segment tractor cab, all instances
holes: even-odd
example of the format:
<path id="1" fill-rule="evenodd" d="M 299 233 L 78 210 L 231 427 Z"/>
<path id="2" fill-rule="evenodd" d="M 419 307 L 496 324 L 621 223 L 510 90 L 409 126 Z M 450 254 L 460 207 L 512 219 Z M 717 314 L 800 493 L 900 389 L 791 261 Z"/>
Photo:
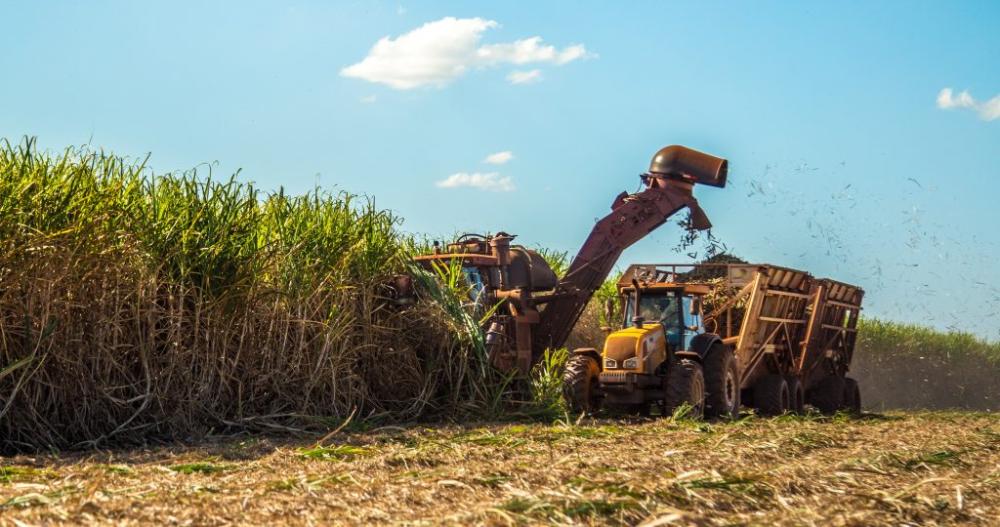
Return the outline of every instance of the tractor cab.
<path id="1" fill-rule="evenodd" d="M 611 332 L 606 339 L 601 355 L 601 384 L 612 389 L 615 384 L 630 390 L 633 385 L 656 384 L 670 361 L 670 357 L 677 352 L 690 350 L 692 338 L 704 332 L 702 320 L 702 297 L 710 291 L 707 285 L 665 282 L 655 283 L 641 283 L 633 281 L 618 284 L 624 309 L 621 329 Z"/>
<path id="2" fill-rule="evenodd" d="M 704 332 L 702 306 L 702 298 L 708 291 L 708 287 L 696 284 L 668 284 L 641 287 L 637 296 L 634 287 L 622 290 L 624 305 L 624 319 L 621 327 L 627 327 L 634 324 L 636 316 L 642 320 L 641 325 L 657 324 L 662 327 L 668 347 L 673 351 L 689 350 L 691 340 L 696 335 Z"/>

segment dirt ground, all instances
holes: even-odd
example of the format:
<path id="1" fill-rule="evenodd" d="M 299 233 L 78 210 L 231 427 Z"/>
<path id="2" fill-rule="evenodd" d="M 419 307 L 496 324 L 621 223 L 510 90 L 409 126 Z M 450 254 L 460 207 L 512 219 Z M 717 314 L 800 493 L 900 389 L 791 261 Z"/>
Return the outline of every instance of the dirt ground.
<path id="1" fill-rule="evenodd" d="M 669 419 L 584 421 L 579 423 L 388 427 L 365 431 L 339 432 L 316 448 L 316 438 L 235 437 L 200 444 L 126 451 L 0 458 L 0 525 L 93 524 L 157 524 L 180 525 L 279 524 L 525 525 L 534 524 L 752 525 L 896 525 L 995 524 L 1000 514 L 1000 417 L 987 413 L 873 413 L 863 417 L 747 419 L 732 423 L 703 423 Z"/>

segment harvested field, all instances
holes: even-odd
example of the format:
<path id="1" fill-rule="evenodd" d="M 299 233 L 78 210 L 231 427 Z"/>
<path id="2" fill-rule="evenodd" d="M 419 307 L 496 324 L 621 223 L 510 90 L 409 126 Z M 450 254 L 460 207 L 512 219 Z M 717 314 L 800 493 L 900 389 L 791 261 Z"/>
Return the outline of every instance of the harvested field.
<path id="1" fill-rule="evenodd" d="M 987 413 L 870 413 L 859 419 L 811 417 L 764 419 L 750 417 L 734 423 L 703 423 L 672 419 L 586 421 L 581 423 L 385 428 L 339 432 L 318 448 L 312 440 L 236 437 L 186 447 L 50 456 L 6 458 L 0 476 L 0 523 L 202 524 L 466 524 L 511 525 L 533 524 L 764 525 L 902 525 L 993 524 L 1000 511 L 1000 417 Z"/>

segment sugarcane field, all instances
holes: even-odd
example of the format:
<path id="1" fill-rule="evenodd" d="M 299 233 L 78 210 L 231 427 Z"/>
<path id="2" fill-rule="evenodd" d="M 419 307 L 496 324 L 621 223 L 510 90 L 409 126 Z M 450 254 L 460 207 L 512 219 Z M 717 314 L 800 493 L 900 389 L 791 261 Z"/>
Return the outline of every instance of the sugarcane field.
<path id="1" fill-rule="evenodd" d="M 711 4 L 683 1 L 641 4 L 262 3 L 44 2 L 7 5 L 1 62 L 11 79 L 0 85 L 0 526 L 113 525 L 396 525 L 849 526 L 1000 525 L 1000 239 L 995 197 L 1000 191 L 1000 68 L 985 67 L 1000 53 L 1000 5 L 971 1 L 952 4 Z"/>

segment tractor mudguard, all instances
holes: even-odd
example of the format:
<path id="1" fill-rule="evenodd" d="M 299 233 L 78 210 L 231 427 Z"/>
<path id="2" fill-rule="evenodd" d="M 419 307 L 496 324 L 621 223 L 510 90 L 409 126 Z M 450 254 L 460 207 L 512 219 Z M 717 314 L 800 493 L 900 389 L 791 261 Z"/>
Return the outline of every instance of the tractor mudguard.
<path id="1" fill-rule="evenodd" d="M 599 351 L 594 348 L 577 348 L 572 351 L 569 355 L 583 355 L 592 357 L 599 365 L 602 363 L 601 359 L 601 355 Z"/>
<path id="2" fill-rule="evenodd" d="M 694 361 L 700 363 L 703 357 L 700 355 L 692 351 L 675 351 L 673 355 L 679 359 L 685 359 Z"/>
<path id="3" fill-rule="evenodd" d="M 721 339 L 718 335 L 711 333 L 704 333 L 694 337 L 691 342 L 691 351 L 698 354 L 700 358 L 704 359 L 715 343 L 721 343 Z"/>

